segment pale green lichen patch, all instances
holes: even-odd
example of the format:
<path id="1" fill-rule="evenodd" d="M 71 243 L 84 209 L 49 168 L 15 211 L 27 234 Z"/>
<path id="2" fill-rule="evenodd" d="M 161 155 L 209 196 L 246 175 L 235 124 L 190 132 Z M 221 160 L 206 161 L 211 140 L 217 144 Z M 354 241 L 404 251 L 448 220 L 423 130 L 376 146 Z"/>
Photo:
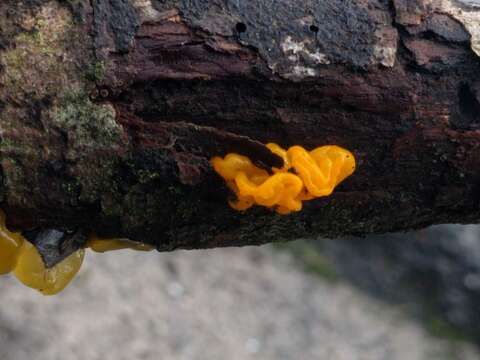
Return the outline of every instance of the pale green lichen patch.
<path id="1" fill-rule="evenodd" d="M 91 102 L 86 94 L 80 91 L 67 93 L 65 97 L 61 100 L 59 105 L 52 107 L 51 123 L 56 130 L 64 134 L 66 141 L 65 158 L 71 165 L 70 171 L 78 180 L 82 188 L 81 199 L 87 201 L 92 201 L 110 185 L 104 183 L 112 176 L 112 172 L 118 158 L 124 154 L 128 146 L 128 140 L 124 133 L 123 129 L 115 120 L 115 109 L 109 104 L 95 104 Z"/>
<path id="2" fill-rule="evenodd" d="M 5 105 L 0 111 L 0 155 L 5 187 L 6 201 L 11 205 L 25 208 L 27 200 L 31 202 L 30 206 L 41 206 L 34 201 L 51 206 L 50 200 L 63 197 L 73 204 L 79 200 L 92 201 L 109 186 L 107 180 L 127 141 L 120 126 L 115 121 L 115 110 L 111 105 L 92 103 L 88 96 L 103 76 L 105 66 L 95 60 L 92 40 L 87 31 L 85 23 L 76 19 L 69 6 L 63 6 L 57 1 L 45 1 L 40 5 L 24 11 L 19 3 L 19 13 L 2 21 L 1 26 L 12 34 L 7 47 L 0 51 L 0 102 Z M 73 186 L 64 186 L 65 182 Z"/>
<path id="3" fill-rule="evenodd" d="M 68 139 L 68 151 L 66 155 L 67 159 L 74 161 L 82 157 L 87 153 L 100 151 L 103 149 L 108 150 L 122 147 L 124 140 L 122 127 L 115 120 L 115 109 L 109 104 L 95 104 L 90 101 L 84 92 L 69 92 L 61 101 L 61 103 L 53 108 L 52 121 L 52 125 L 58 128 L 58 130 L 65 133 Z"/>
<path id="4" fill-rule="evenodd" d="M 73 50 L 80 55 L 82 40 L 83 34 L 76 29 L 70 12 L 55 2 L 47 2 L 34 16 L 24 19 L 22 25 L 27 26 L 28 31 L 19 33 L 14 39 L 13 46 L 0 54 L 0 62 L 4 68 L 4 72 L 0 80 L 8 89 L 10 93 L 14 93 L 16 97 L 20 95 L 42 97 L 46 95 L 53 95 L 65 89 L 78 87 L 82 86 L 78 73 L 77 66 L 81 65 L 81 61 L 89 59 L 86 53 L 79 57 L 74 56 Z"/>

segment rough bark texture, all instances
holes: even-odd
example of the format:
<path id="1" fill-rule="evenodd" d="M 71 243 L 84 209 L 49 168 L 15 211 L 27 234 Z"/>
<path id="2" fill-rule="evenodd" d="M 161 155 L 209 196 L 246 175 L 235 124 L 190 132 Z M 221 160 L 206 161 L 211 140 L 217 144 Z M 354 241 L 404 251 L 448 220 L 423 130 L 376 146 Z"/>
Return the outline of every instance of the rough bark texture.
<path id="1" fill-rule="evenodd" d="M 419 228 L 435 223 L 480 221 L 480 10 L 475 1 L 439 0 L 309 0 L 305 1 L 157 0 L 5 0 L 0 3 L 0 199 L 11 227 L 20 229 L 34 240 L 47 238 L 60 253 L 81 245 L 86 233 L 95 232 L 104 237 L 125 237 L 156 245 L 159 250 L 255 244 L 314 236 L 358 235 Z M 334 143 L 352 150 L 358 159 L 358 171 L 330 197 L 307 202 L 302 212 L 284 217 L 258 207 L 241 214 L 227 207 L 229 192 L 207 163 L 210 157 L 233 151 L 247 155 L 264 167 L 280 162 L 261 145 L 271 140 L 287 147 L 296 143 L 309 148 Z M 44 233 L 56 228 L 66 234 L 59 243 Z"/>

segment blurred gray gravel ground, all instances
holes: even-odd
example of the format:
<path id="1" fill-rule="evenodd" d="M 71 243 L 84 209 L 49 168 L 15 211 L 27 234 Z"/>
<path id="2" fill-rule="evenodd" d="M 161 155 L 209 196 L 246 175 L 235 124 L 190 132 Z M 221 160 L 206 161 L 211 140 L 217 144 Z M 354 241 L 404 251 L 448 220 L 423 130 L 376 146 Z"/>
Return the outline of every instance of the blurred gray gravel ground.
<path id="1" fill-rule="evenodd" d="M 90 252 L 79 276 L 66 291 L 55 297 L 43 297 L 19 284 L 11 277 L 0 277 L 0 360 L 116 360 L 149 359 L 240 360 L 248 359 L 297 360 L 326 359 L 330 360 L 479 359 L 480 354 L 476 348 L 466 343 L 453 343 L 430 337 L 419 324 L 409 319 L 398 309 L 367 297 L 347 284 L 340 282 L 334 284 L 302 272 L 287 253 L 278 253 L 270 247 L 227 249 L 203 251 L 181 251 L 165 254 L 125 251 L 100 255 Z"/>

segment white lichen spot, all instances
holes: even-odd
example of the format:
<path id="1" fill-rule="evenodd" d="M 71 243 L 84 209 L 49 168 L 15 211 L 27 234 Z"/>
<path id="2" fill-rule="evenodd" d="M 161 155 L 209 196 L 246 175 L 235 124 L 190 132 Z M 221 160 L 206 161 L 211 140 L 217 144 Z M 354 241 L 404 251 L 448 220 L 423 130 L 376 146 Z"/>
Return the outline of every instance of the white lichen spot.
<path id="1" fill-rule="evenodd" d="M 294 41 L 291 36 L 287 36 L 281 45 L 282 51 L 286 54 L 290 54 L 288 57 L 289 60 L 299 62 L 302 55 L 303 56 L 312 60 L 318 64 L 331 64 L 327 56 L 317 50 L 313 52 L 309 49 L 309 45 L 313 42 L 309 39 L 304 40 L 300 42 Z"/>
<path id="2" fill-rule="evenodd" d="M 317 71 L 316 70 L 312 68 L 299 65 L 295 65 L 293 68 L 293 73 L 292 75 L 299 77 L 313 77 L 317 75 Z"/>
<path id="3" fill-rule="evenodd" d="M 374 63 L 379 63 L 386 67 L 393 67 L 395 64 L 397 49 L 398 34 L 396 30 L 390 27 L 381 27 L 375 31 L 376 42 L 373 48 L 373 59 Z"/>
<path id="4" fill-rule="evenodd" d="M 386 67 L 393 67 L 395 63 L 396 53 L 396 47 L 382 47 L 384 46 L 375 45 L 374 48 L 374 56 L 377 61 L 381 64 Z"/>
<path id="5" fill-rule="evenodd" d="M 330 64 L 330 62 L 328 59 L 326 54 L 320 53 L 318 50 L 317 52 L 309 54 L 310 57 L 315 61 L 320 64 Z"/>
<path id="6" fill-rule="evenodd" d="M 155 9 L 152 4 L 152 0 L 133 0 L 132 4 L 135 8 L 139 10 L 139 14 L 142 22 L 146 22 L 153 21 L 157 20 L 162 17 L 160 12 Z"/>
<path id="7" fill-rule="evenodd" d="M 305 47 L 304 42 L 296 42 L 290 37 L 292 36 L 287 36 L 283 43 L 281 45 L 282 49 L 284 53 L 291 52 L 293 52 L 293 54 L 297 54 L 301 52 L 303 52 Z"/>
<path id="8" fill-rule="evenodd" d="M 313 51 L 312 40 L 308 39 L 301 41 L 294 41 L 291 36 L 287 36 L 281 44 L 281 49 L 291 64 L 291 72 L 284 74 L 285 77 L 290 78 L 296 78 L 313 77 L 319 73 L 313 66 L 307 66 L 313 64 L 317 65 L 324 64 L 330 64 L 330 60 L 328 59 L 327 55 L 322 53 L 318 50 Z M 308 65 L 305 60 L 309 60 Z"/>

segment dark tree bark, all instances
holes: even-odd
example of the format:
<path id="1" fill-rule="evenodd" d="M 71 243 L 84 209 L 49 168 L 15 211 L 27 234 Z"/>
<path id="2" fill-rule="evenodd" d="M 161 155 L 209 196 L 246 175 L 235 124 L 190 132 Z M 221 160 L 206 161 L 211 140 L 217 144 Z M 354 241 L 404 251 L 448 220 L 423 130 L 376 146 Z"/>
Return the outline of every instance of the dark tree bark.
<path id="1" fill-rule="evenodd" d="M 159 250 L 256 244 L 303 237 L 357 235 L 419 228 L 436 223 L 474 223 L 480 220 L 480 11 L 474 1 L 440 0 L 305 0 L 248 0 L 3 0 L 0 4 L 0 198 L 10 226 L 21 230 L 42 248 L 40 232 L 54 228 L 66 233 L 59 253 L 82 245 L 86 233 L 95 232 L 104 237 L 124 237 L 156 245 Z M 250 156 L 260 166 L 271 167 L 281 161 L 262 146 L 271 140 L 287 147 L 296 144 L 309 148 L 335 143 L 353 151 L 358 161 L 358 169 L 332 196 L 306 202 L 302 212 L 283 217 L 260 207 L 240 213 L 228 208 L 229 191 L 207 163 L 211 157 L 233 151 Z"/>

